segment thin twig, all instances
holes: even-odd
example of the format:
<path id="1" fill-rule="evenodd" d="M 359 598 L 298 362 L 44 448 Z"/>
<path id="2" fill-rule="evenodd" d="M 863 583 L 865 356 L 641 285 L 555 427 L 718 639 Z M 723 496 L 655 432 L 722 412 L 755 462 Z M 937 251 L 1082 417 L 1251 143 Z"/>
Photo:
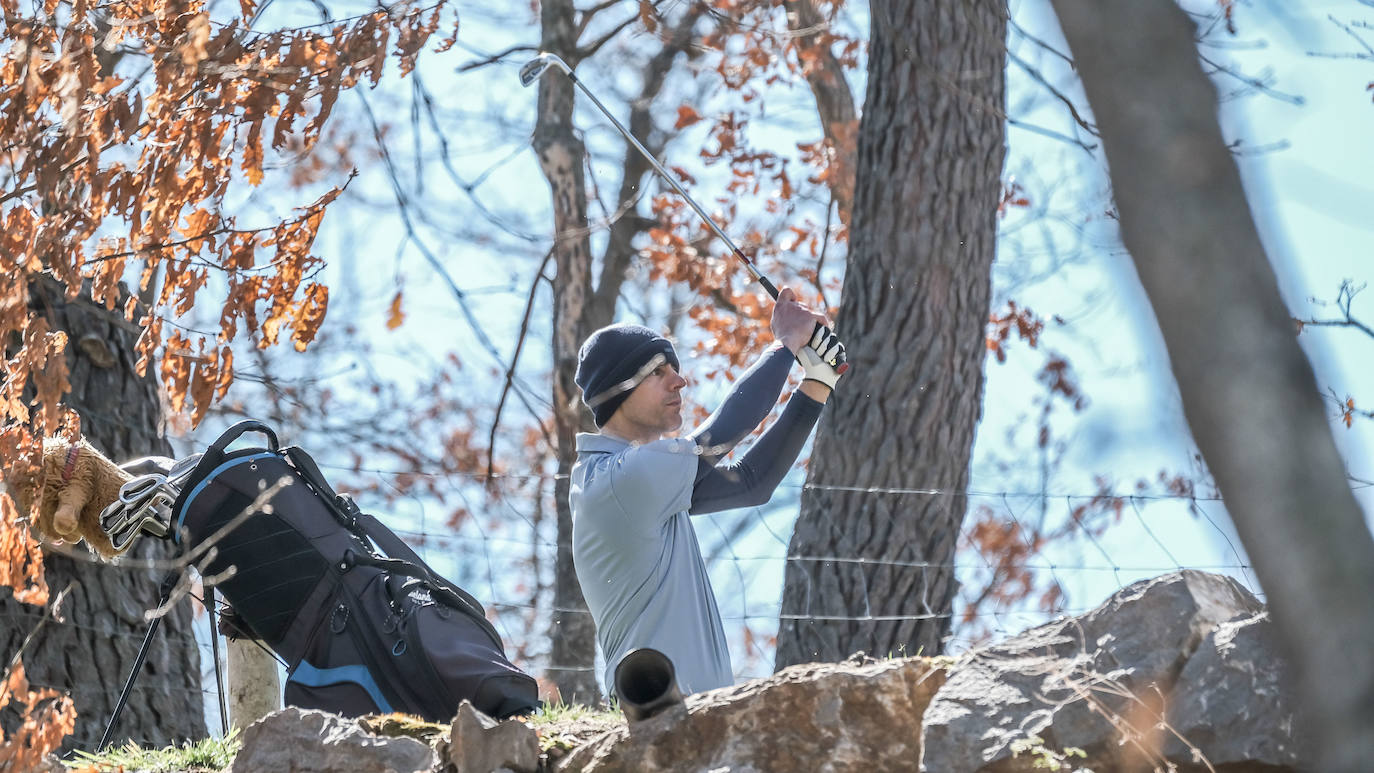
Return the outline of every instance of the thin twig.
<path id="1" fill-rule="evenodd" d="M 1097 127 L 1087 121 L 1081 116 L 1072 100 L 1049 82 L 1040 70 L 1009 51 L 1007 53 L 1009 59 L 1016 64 L 1034 80 L 1047 90 L 1067 107 L 1074 121 L 1081 127 L 1095 137 L 1101 137 Z"/>
<path id="2" fill-rule="evenodd" d="M 504 383 L 491 426 L 488 441 L 488 459 L 487 472 L 489 486 L 494 474 L 494 453 L 497 431 L 506 398 L 512 388 L 515 370 L 528 335 L 528 330 L 538 286 L 541 280 L 546 280 L 544 271 L 553 255 L 551 248 L 541 263 L 531 284 L 518 335 L 515 349 L 505 375 Z M 542 421 L 538 421 L 539 426 L 550 448 L 556 445 Z"/>

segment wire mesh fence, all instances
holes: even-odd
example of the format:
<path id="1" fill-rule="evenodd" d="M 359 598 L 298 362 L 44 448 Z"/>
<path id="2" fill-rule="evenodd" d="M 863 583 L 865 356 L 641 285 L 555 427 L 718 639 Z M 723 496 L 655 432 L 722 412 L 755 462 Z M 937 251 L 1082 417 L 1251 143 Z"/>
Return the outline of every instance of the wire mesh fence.
<path id="1" fill-rule="evenodd" d="M 1143 491 L 1121 494 L 1104 490 L 1076 493 L 809 485 L 795 481 L 783 483 L 771 505 L 693 518 L 729 641 L 737 681 L 771 675 L 780 626 L 796 622 L 867 624 L 936 620 L 948 620 L 944 651 L 954 655 L 1061 616 L 1084 614 L 1114 592 L 1138 580 L 1185 569 L 1227 574 L 1263 598 L 1219 497 Z M 554 613 L 590 614 L 587 610 L 556 607 L 553 601 L 552 566 L 558 546 L 555 519 L 488 499 L 485 509 L 471 502 L 463 518 L 438 517 L 425 502 L 398 500 L 386 510 L 368 507 L 434 567 L 482 600 L 513 661 L 526 671 L 552 679 L 564 671 L 604 671 L 600 656 L 594 664 L 552 662 L 549 629 Z M 798 552 L 790 545 L 800 497 L 810 490 L 828 489 L 862 497 L 920 497 L 942 502 L 962 526 L 952 561 L 925 561 L 910 545 L 883 545 L 817 554 Z M 959 588 L 950 607 L 921 598 L 863 598 L 863 603 L 837 608 L 833 603 L 800 609 L 784 607 L 783 588 L 788 565 L 846 573 L 862 588 L 879 572 L 953 571 Z M 200 690 L 210 732 L 218 732 L 221 722 L 208 617 L 198 613 L 193 634 L 162 631 L 159 635 L 201 649 Z M 103 622 L 95 627 L 75 613 L 47 624 L 72 627 L 137 645 L 146 633 L 142 626 Z M 34 683 L 72 694 L 77 700 L 94 690 L 119 692 L 117 687 Z M 11 625 L 36 625 L 44 616 L 39 610 L 10 617 Z M 551 480 L 553 475 L 500 476 L 500 484 Z M 178 689 L 140 683 L 133 691 Z M 988 540 L 990 526 L 1002 541 Z M 1015 584 L 1014 593 L 998 585 Z M 867 653 L 877 656 L 917 653 Z"/>

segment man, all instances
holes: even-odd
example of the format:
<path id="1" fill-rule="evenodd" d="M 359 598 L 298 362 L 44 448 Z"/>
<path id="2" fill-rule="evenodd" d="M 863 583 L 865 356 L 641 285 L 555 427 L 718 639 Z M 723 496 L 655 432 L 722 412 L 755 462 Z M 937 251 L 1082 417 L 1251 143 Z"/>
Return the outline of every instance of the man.
<path id="1" fill-rule="evenodd" d="M 839 376 L 834 367 L 844 349 L 830 330 L 826 318 L 800 305 L 788 288 L 780 292 L 771 318 L 775 342 L 734 384 L 730 395 L 704 424 L 683 438 L 667 437 L 682 425 L 680 391 L 685 385 L 673 345 L 644 326 L 620 324 L 600 329 L 580 349 L 576 380 L 601 432 L 579 434 L 570 490 L 575 567 L 607 662 L 607 685 L 612 685 L 615 666 L 626 653 L 643 646 L 659 650 L 672 659 L 681 691 L 688 694 L 733 684 L 733 675 L 719 611 L 689 516 L 764 504 L 795 461 Z M 719 465 L 732 448 L 759 425 L 777 402 L 793 361 L 802 363 L 806 377 L 777 420 L 735 464 Z"/>

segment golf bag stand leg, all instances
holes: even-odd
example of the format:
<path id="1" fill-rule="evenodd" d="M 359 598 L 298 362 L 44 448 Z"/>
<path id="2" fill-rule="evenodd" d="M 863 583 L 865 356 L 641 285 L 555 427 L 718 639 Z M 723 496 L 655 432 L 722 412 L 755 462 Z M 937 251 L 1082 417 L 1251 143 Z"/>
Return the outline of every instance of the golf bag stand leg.
<path id="1" fill-rule="evenodd" d="M 115 727 L 146 658 L 148 650 L 162 619 L 160 614 L 150 622 L 147 633 L 119 697 L 109 722 L 95 751 L 99 753 L 105 749 L 110 741 Z M 176 569 L 169 573 L 162 581 L 157 608 L 165 606 L 178 582 L 182 570 Z"/>
<path id="2" fill-rule="evenodd" d="M 222 735 L 227 737 L 229 730 L 229 721 L 224 680 L 221 663 L 218 622 L 218 611 L 216 607 L 215 590 L 213 585 L 206 583 L 204 586 L 203 605 L 206 610 L 209 624 L 209 633 L 211 641 Z"/>

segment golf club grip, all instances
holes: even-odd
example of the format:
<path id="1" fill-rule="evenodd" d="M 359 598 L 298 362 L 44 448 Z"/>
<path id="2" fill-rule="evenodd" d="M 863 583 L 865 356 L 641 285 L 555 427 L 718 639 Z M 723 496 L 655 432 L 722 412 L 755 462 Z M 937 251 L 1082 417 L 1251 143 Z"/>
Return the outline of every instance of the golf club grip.
<path id="1" fill-rule="evenodd" d="M 760 274 L 756 278 L 759 283 L 775 301 L 778 297 L 779 293 L 776 287 L 764 276 Z"/>

